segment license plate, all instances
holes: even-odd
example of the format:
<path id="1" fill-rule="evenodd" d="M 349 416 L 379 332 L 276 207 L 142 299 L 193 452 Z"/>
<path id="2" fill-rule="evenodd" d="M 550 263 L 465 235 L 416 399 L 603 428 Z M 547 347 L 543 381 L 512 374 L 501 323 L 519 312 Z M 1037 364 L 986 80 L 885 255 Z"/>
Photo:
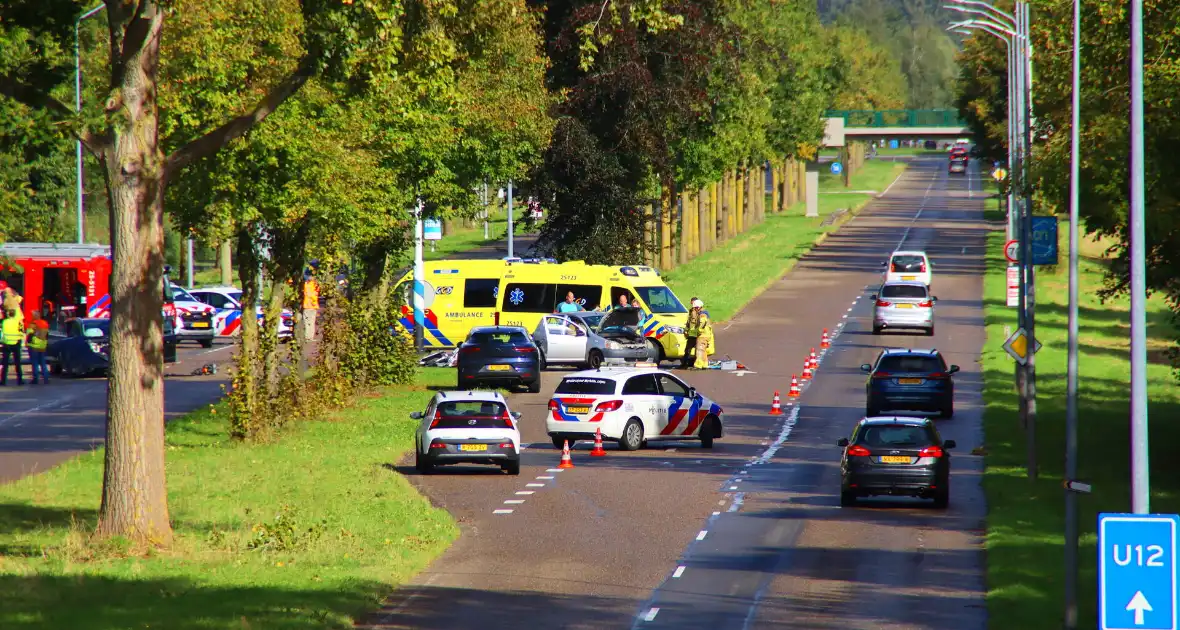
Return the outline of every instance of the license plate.
<path id="1" fill-rule="evenodd" d="M 590 406 L 567 406 L 567 412 L 571 414 L 587 414 L 590 410 Z"/>
<path id="2" fill-rule="evenodd" d="M 923 379 L 917 378 L 900 378 L 898 380 L 899 384 L 906 385 L 919 385 L 923 383 Z"/>
<path id="3" fill-rule="evenodd" d="M 190 327 L 195 328 L 209 328 L 210 324 L 207 322 L 194 322 L 190 324 Z"/>
<path id="4" fill-rule="evenodd" d="M 490 371 L 507 371 L 511 369 L 511 366 L 507 365 L 489 365 L 485 368 Z"/>
<path id="5" fill-rule="evenodd" d="M 901 303 L 894 305 L 898 308 L 902 308 L 909 309 L 913 307 L 913 305 L 912 304 L 904 303 Z"/>
<path id="6" fill-rule="evenodd" d="M 901 464 L 909 464 L 911 458 L 908 456 L 881 456 L 880 459 L 882 463 Z"/>
<path id="7" fill-rule="evenodd" d="M 466 452 L 482 452 L 487 450 L 487 444 L 464 444 L 460 446 L 460 450 Z"/>
<path id="8" fill-rule="evenodd" d="M 911 281 L 916 280 L 916 276 L 912 275 L 903 275 L 902 278 L 903 281 Z"/>

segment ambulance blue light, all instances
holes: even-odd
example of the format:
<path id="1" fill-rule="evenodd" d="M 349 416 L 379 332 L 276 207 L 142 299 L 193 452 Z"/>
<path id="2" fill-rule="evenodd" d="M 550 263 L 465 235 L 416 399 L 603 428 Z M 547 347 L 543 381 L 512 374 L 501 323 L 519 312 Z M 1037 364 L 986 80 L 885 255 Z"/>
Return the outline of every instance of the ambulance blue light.
<path id="1" fill-rule="evenodd" d="M 637 277 L 639 274 L 634 268 L 629 266 L 620 267 L 620 271 L 623 275 Z"/>

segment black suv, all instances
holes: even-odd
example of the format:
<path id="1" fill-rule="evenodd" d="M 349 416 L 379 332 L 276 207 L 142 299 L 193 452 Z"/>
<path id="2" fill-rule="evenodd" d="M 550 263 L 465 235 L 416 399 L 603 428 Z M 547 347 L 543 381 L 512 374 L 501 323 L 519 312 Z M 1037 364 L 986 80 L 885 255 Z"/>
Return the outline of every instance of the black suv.
<path id="1" fill-rule="evenodd" d="M 513 326 L 492 326 L 472 328 L 467 338 L 458 348 L 458 367 L 457 385 L 458 389 L 469 389 L 482 385 L 509 386 L 525 386 L 530 393 L 539 393 L 541 384 L 539 352 L 531 337 L 524 328 Z"/>
<path id="2" fill-rule="evenodd" d="M 870 374 L 866 385 L 866 415 L 875 416 L 883 411 L 900 410 L 935 411 L 943 418 L 951 418 L 954 412 L 954 383 L 952 377 L 960 368 L 956 365 L 948 366 L 943 357 L 936 349 L 884 349 L 873 364 L 862 364 L 861 370 Z"/>
<path id="3" fill-rule="evenodd" d="M 856 425 L 850 438 L 842 438 L 836 443 L 845 449 L 841 463 L 841 506 L 853 506 L 858 497 L 878 495 L 899 495 L 933 499 L 935 507 L 945 508 L 949 501 L 950 450 L 956 446 L 953 440 L 943 441 L 932 421 L 924 418 L 894 417 L 870 417 L 862 420 Z"/>

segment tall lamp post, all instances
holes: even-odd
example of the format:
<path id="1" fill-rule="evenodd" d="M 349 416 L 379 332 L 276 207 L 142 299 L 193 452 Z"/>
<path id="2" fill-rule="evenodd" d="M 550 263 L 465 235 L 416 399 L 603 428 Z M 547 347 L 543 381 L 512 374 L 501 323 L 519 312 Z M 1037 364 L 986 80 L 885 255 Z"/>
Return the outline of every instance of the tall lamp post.
<path id="1" fill-rule="evenodd" d="M 77 242 L 80 244 L 84 242 L 84 212 L 83 189 L 83 149 L 82 142 L 79 137 L 76 141 L 76 202 L 77 224 Z M 75 38 L 75 100 L 76 112 L 81 113 L 81 78 L 80 55 L 80 25 L 81 21 L 94 15 L 105 8 L 105 4 L 101 4 L 80 15 L 74 22 Z"/>

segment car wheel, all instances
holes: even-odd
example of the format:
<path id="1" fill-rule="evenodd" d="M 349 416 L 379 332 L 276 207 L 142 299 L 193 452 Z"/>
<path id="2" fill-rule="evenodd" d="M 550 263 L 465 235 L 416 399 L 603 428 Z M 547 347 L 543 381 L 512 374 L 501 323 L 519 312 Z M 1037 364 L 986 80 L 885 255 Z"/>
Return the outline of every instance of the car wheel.
<path id="1" fill-rule="evenodd" d="M 528 384 L 528 393 L 540 393 L 541 389 L 541 379 L 539 378 L 533 382 Z"/>
<path id="2" fill-rule="evenodd" d="M 645 340 L 647 348 L 647 361 L 654 363 L 658 366 L 663 360 L 663 350 L 661 345 L 651 339 Z"/>
<path id="3" fill-rule="evenodd" d="M 564 448 L 564 444 L 568 438 L 555 436 L 551 438 L 552 443 L 556 449 L 561 450 Z M 569 440 L 571 449 L 573 448 L 574 442 L 571 440 Z"/>
<path id="4" fill-rule="evenodd" d="M 881 327 L 875 326 L 873 326 L 872 330 L 872 334 L 875 335 L 880 335 L 882 330 Z"/>
<path id="5" fill-rule="evenodd" d="M 538 352 L 538 370 L 544 371 L 543 370 L 547 369 L 547 362 L 546 357 L 544 351 L 539 349 Z"/>
<path id="6" fill-rule="evenodd" d="M 208 339 L 206 340 L 200 340 L 200 346 L 203 348 L 211 348 L 213 345 L 214 339 Z"/>
<path id="7" fill-rule="evenodd" d="M 619 441 L 619 449 L 625 451 L 635 451 L 642 447 L 643 443 L 643 427 L 640 421 L 636 419 L 631 419 L 625 426 Z"/>
<path id="8" fill-rule="evenodd" d="M 520 464 L 519 459 L 515 461 L 511 461 L 507 463 L 502 466 L 502 470 L 508 474 L 508 475 L 517 476 L 520 474 Z"/>
<path id="9" fill-rule="evenodd" d="M 420 449 L 416 449 L 415 456 L 415 468 L 419 473 L 426 474 L 430 473 L 433 469 L 433 465 L 422 455 Z"/>
<path id="10" fill-rule="evenodd" d="M 62 364 L 58 361 L 51 364 L 50 369 L 51 373 L 55 375 L 60 375 L 63 373 L 63 369 Z"/>
<path id="11" fill-rule="evenodd" d="M 930 328 L 926 330 L 925 335 L 929 337 L 933 337 L 935 333 L 935 329 L 932 325 Z"/>
<path id="12" fill-rule="evenodd" d="M 712 449 L 714 445 L 715 433 L 716 435 L 715 425 L 716 419 L 712 416 L 707 416 L 699 431 L 702 449 Z"/>
<path id="13" fill-rule="evenodd" d="M 939 417 L 944 418 L 949 418 L 953 417 L 954 411 L 954 404 L 952 399 L 946 403 L 940 410 Z"/>
<path id="14" fill-rule="evenodd" d="M 934 501 L 933 506 L 938 509 L 944 509 L 948 507 L 949 501 L 949 489 L 944 489 L 936 494 L 934 497 Z"/>
<path id="15" fill-rule="evenodd" d="M 851 507 L 855 506 L 857 498 L 854 493 L 842 491 L 840 497 L 840 503 L 841 507 Z"/>
<path id="16" fill-rule="evenodd" d="M 590 369 L 596 369 L 600 368 L 604 360 L 603 354 L 599 350 L 595 349 L 590 351 L 588 358 L 588 365 Z"/>

